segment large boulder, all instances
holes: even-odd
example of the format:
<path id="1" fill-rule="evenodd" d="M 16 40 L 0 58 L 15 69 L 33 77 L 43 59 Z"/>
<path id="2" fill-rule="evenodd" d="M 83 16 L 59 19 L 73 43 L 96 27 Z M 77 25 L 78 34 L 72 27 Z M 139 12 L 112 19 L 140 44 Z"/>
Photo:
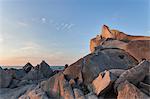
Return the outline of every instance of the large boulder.
<path id="1" fill-rule="evenodd" d="M 4 70 L 2 69 L 0 69 L 0 88 L 5 88 L 9 86 L 12 80 L 12 78 L 11 74 L 10 74 Z"/>
<path id="2" fill-rule="evenodd" d="M 46 81 L 41 82 L 40 87 L 43 88 L 41 89 L 45 91 L 50 98 L 61 98 L 61 97 L 65 99 L 74 99 L 74 94 L 70 84 L 69 83 L 65 78 L 64 74 L 63 73 L 59 73 L 55 75 L 50 78 Z"/>
<path id="3" fill-rule="evenodd" d="M 149 73 L 150 63 L 149 61 L 142 61 L 141 63 L 134 67 L 128 70 L 127 70 L 120 75 L 120 76 L 115 82 L 114 88 L 116 89 L 120 83 L 121 83 L 127 80 L 128 81 L 133 84 L 136 85 L 140 82 L 144 80 L 145 76 Z"/>
<path id="4" fill-rule="evenodd" d="M 27 73 L 33 68 L 32 64 L 28 62 L 23 68 L 23 70 L 27 72 Z"/>
<path id="5" fill-rule="evenodd" d="M 40 87 L 41 85 L 42 90 L 44 90 L 50 98 L 57 98 L 55 99 L 60 98 L 60 92 L 59 83 L 60 75 L 61 75 L 63 74 L 59 73 L 57 74 L 56 74 L 47 80 L 42 82 L 41 81 Z"/>
<path id="6" fill-rule="evenodd" d="M 140 91 L 137 87 L 127 81 L 126 81 L 122 83 L 118 86 L 118 87 L 117 89 L 118 93 L 117 99 L 149 99 L 150 97 L 149 97 L 145 94 Z"/>
<path id="7" fill-rule="evenodd" d="M 74 79 L 78 79 L 82 77 L 84 80 L 84 84 L 88 85 L 90 83 L 99 75 L 99 73 L 105 70 L 116 69 L 127 69 L 132 67 L 138 64 L 138 63 L 131 55 L 124 51 L 119 49 L 104 49 L 100 50 L 96 51 L 98 52 L 92 53 L 82 58 L 73 64 L 71 65 L 67 68 L 65 70 L 63 73 L 68 77 L 69 75 L 69 77 Z"/>

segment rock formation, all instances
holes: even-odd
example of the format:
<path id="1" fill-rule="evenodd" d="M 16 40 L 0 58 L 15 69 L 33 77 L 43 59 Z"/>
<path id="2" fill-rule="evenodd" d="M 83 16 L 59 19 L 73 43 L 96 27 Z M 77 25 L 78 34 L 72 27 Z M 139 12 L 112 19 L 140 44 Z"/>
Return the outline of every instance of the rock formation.
<path id="1" fill-rule="evenodd" d="M 54 72 L 47 63 L 43 61 L 38 65 L 34 67 L 29 62 L 21 69 L 2 69 L 0 66 L 0 99 L 149 99 L 150 97 L 150 37 L 142 36 L 131 36 L 117 30 L 110 30 L 105 24 L 102 29 L 102 34 L 97 36 L 90 41 L 90 45 L 91 53 L 78 60 L 69 66 L 67 64 L 63 71 Z"/>

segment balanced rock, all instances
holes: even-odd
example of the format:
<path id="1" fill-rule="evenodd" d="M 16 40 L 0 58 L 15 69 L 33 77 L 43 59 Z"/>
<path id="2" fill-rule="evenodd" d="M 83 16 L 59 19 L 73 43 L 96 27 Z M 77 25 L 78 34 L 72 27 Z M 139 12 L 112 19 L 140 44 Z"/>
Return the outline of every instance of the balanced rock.
<path id="1" fill-rule="evenodd" d="M 145 94 L 140 91 L 137 87 L 127 81 L 126 81 L 122 83 L 118 86 L 118 87 L 117 89 L 118 93 L 117 99 L 149 99 L 150 97 L 149 97 Z"/>

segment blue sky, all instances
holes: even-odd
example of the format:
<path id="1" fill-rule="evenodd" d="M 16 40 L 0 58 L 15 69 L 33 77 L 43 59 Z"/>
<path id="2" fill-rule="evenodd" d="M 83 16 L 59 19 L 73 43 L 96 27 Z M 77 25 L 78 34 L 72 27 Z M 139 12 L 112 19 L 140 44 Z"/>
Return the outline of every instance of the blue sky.
<path id="1" fill-rule="evenodd" d="M 29 61 L 34 64 L 34 65 L 38 63 L 42 60 L 46 60 L 50 65 L 63 65 L 67 63 L 70 64 L 74 62 L 78 59 L 89 53 L 89 43 L 90 39 L 94 37 L 101 32 L 101 28 L 103 24 L 107 25 L 112 29 L 117 29 L 126 33 L 134 35 L 145 35 L 150 36 L 150 1 L 148 0 L 0 0 L 0 15 L 1 13 L 0 20 L 0 65 L 23 65 Z"/>

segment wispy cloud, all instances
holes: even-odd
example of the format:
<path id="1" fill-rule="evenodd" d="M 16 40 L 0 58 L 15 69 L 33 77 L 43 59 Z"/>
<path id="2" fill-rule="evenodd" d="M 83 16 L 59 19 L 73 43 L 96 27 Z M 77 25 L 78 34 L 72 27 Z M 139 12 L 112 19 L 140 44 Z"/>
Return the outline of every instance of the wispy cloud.
<path id="1" fill-rule="evenodd" d="M 24 27 L 28 26 L 30 24 L 25 23 L 27 22 L 20 21 L 16 23 L 19 24 L 17 25 Z"/>
<path id="2" fill-rule="evenodd" d="M 40 48 L 40 45 L 34 42 L 25 42 L 24 46 L 21 48 L 19 49 L 22 50 L 36 50 Z"/>
<path id="3" fill-rule="evenodd" d="M 76 25 L 70 22 L 68 22 L 58 21 L 51 18 L 42 17 L 40 18 L 32 18 L 31 21 L 34 22 L 39 23 L 40 22 L 42 24 L 48 24 L 54 26 L 55 29 L 59 31 L 68 31 L 72 29 L 72 28 Z"/>
<path id="4" fill-rule="evenodd" d="M 73 29 L 74 24 L 70 23 L 58 23 L 55 25 L 57 30 L 59 31 L 60 30 L 67 31 L 71 29 L 72 27 Z"/>

